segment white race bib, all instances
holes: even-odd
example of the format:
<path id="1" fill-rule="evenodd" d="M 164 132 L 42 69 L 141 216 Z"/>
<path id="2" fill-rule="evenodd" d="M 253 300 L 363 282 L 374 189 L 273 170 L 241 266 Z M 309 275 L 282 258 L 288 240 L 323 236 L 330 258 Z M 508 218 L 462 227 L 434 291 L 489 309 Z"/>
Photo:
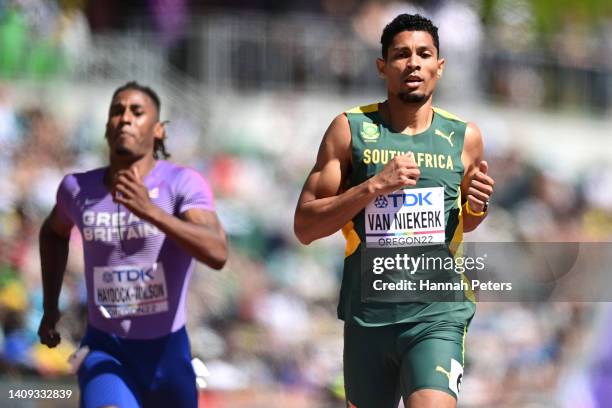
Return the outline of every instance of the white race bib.
<path id="1" fill-rule="evenodd" d="M 391 248 L 430 245 L 444 243 L 445 237 L 444 187 L 434 187 L 432 188 L 412 188 L 401 189 L 389 194 L 376 197 L 365 209 L 365 230 L 367 247 L 380 248 Z"/>
<path id="2" fill-rule="evenodd" d="M 113 318 L 128 316 L 144 316 L 168 311 L 168 295 L 164 269 L 162 263 L 155 263 L 151 265 L 131 265 L 107 267 L 94 267 L 93 271 L 94 285 L 94 301 L 98 308 L 107 312 Z"/>

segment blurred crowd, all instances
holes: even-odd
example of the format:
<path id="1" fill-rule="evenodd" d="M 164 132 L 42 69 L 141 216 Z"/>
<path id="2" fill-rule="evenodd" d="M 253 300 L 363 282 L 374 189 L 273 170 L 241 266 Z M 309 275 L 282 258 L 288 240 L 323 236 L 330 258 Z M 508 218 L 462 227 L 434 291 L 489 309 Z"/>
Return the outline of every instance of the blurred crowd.
<path id="1" fill-rule="evenodd" d="M 80 0 L 67 1 L 13 0 L 0 3 L 0 82 L 0 133 L 0 324 L 0 375 L 6 378 L 59 378 L 70 375 L 66 357 L 75 349 L 83 332 L 86 308 L 80 242 L 76 231 L 71 240 L 71 254 L 60 301 L 62 345 L 53 351 L 38 345 L 36 333 L 42 310 L 37 234 L 43 218 L 51 209 L 59 181 L 64 173 L 104 165 L 103 119 L 112 90 L 122 83 L 100 84 L 100 100 L 90 109 L 73 109 L 82 101 L 53 97 L 53 91 L 6 81 L 17 79 L 60 79 L 69 74 L 70 61 L 88 48 L 99 32 L 137 28 L 157 31 L 165 47 L 176 45 L 194 11 L 210 13 L 218 7 L 251 8 L 275 15 L 293 11 L 316 13 L 332 18 L 349 17 L 359 43 L 376 50 L 381 27 L 397 13 L 419 11 L 433 16 L 441 28 L 442 51 L 458 69 L 450 69 L 441 84 L 447 99 L 473 97 L 465 89 L 447 84 L 484 81 L 481 86 L 509 105 L 540 106 L 569 94 L 569 89 L 592 89 L 577 81 L 562 88 L 546 74 L 561 65 L 544 66 L 533 57 L 544 51 L 551 61 L 561 61 L 570 72 L 601 74 L 591 88 L 604 93 L 589 100 L 601 110 L 609 105 L 610 54 L 600 51 L 611 43 L 609 19 L 591 28 L 582 18 L 564 18 L 560 31 L 550 33 L 528 1 L 402 2 L 345 1 L 293 2 L 275 1 L 208 2 L 157 0 L 132 2 Z M 292 234 L 293 210 L 303 181 L 313 163 L 320 136 L 333 116 L 350 106 L 341 96 L 278 91 L 226 99 L 223 93 L 213 95 L 199 117 L 190 117 L 178 103 L 187 92 L 162 94 L 162 110 L 170 120 L 168 144 L 172 159 L 202 171 L 214 187 L 218 212 L 230 236 L 231 254 L 227 267 L 220 273 L 198 266 L 189 295 L 189 327 L 193 354 L 205 361 L 210 372 L 204 397 L 209 407 L 222 407 L 227 394 L 266 406 L 342 406 L 342 325 L 335 316 L 344 242 L 338 235 L 303 248 Z M 605 391 L 612 365 L 612 355 L 598 354 L 605 339 L 606 305 L 582 303 L 480 304 L 467 338 L 466 375 L 463 387 L 464 406 L 550 407 L 554 400 L 558 406 L 602 407 L 612 403 Z M 465 238 L 482 241 L 609 241 L 612 237 L 612 163 L 593 162 L 558 173 L 514 143 L 487 143 L 487 157 L 496 188 L 491 214 L 481 228 Z M 80 99 L 91 84 L 59 82 L 66 94 Z M 331 60 L 340 78 L 345 78 L 346 58 Z M 491 55 L 482 45 L 486 38 L 505 52 Z M 487 117 L 474 117 L 483 130 L 496 128 Z M 482 76 L 474 59 L 492 68 Z M 228 112 L 243 112 L 238 120 L 228 120 Z M 519 32 L 526 38 L 508 40 L 508 35 Z M 281 403 L 268 393 L 290 398 Z M 464 36 L 451 35 L 460 26 Z M 358 102 L 370 103 L 361 93 Z"/>
<path id="2" fill-rule="evenodd" d="M 201 82 L 264 89 L 276 84 L 282 87 L 334 87 L 340 90 L 361 91 L 378 89 L 380 83 L 372 67 L 372 60 L 380 54 L 379 45 L 381 29 L 398 13 L 420 13 L 433 19 L 440 29 L 441 54 L 449 61 L 441 91 L 452 96 L 471 97 L 475 95 L 522 106 L 554 108 L 562 107 L 606 114 L 612 106 L 612 3 L 602 0 L 564 3 L 563 7 L 557 7 L 554 2 L 515 0 L 444 0 L 426 1 L 330 0 L 289 2 L 277 0 L 222 1 L 214 0 L 142 0 L 126 2 L 118 0 L 7 0 L 0 4 L 0 76 L 8 77 L 56 78 L 68 75 L 87 61 L 94 37 L 111 33 L 154 32 L 156 50 L 171 66 Z"/>

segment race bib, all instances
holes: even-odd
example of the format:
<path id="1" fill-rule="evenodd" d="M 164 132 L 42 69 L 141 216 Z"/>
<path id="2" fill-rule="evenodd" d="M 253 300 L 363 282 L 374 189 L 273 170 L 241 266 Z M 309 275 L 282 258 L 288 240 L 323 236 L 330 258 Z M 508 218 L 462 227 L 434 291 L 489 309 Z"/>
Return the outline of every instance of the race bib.
<path id="1" fill-rule="evenodd" d="M 94 295 L 95 303 L 101 311 L 106 312 L 112 318 L 130 316 L 144 316 L 168 311 L 167 287 L 163 265 L 159 262 L 152 265 L 133 265 L 106 267 L 93 267 L 94 283 Z"/>
<path id="2" fill-rule="evenodd" d="M 365 223 L 366 245 L 371 248 L 391 248 L 440 244 L 445 242 L 444 187 L 435 187 L 431 188 L 401 189 L 389 194 L 376 197 L 365 209 Z"/>

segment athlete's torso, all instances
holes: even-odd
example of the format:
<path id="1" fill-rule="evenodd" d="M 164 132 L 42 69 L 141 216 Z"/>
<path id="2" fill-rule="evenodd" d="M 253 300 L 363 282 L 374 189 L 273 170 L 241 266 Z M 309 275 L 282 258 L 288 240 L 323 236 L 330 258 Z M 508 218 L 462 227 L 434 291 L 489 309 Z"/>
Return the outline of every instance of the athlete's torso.
<path id="1" fill-rule="evenodd" d="M 123 206 L 113 202 L 111 195 L 103 180 L 107 168 L 100 168 L 89 172 L 72 174 L 65 177 L 58 191 L 58 210 L 78 227 L 83 239 L 86 284 L 88 297 L 88 322 L 99 330 L 125 337 L 145 339 L 159 337 L 180 329 L 185 323 L 185 298 L 190 275 L 193 268 L 193 258 L 153 225 L 139 219 Z M 152 202 L 167 213 L 176 216 L 191 208 L 213 210 L 212 194 L 203 178 L 193 170 L 175 165 L 165 161 L 157 161 L 155 166 L 144 180 Z"/>
<path id="2" fill-rule="evenodd" d="M 362 325 L 382 325 L 407 322 L 449 320 L 454 321 L 466 321 L 474 314 L 474 305 L 471 301 L 451 302 L 392 302 L 362 301 L 361 272 L 366 247 L 386 248 L 407 246 L 412 255 L 425 254 L 437 242 L 451 257 L 463 234 L 460 187 L 464 171 L 461 158 L 467 123 L 442 110 L 434 108 L 432 121 L 428 129 L 416 135 L 408 135 L 394 132 L 381 118 L 378 103 L 353 109 L 346 112 L 351 131 L 352 161 L 349 187 L 358 185 L 381 171 L 385 165 L 396 155 L 412 152 L 420 171 L 420 178 L 414 188 L 379 197 L 354 217 L 352 221 L 343 228 L 347 244 L 338 316 L 347 321 L 353 320 Z M 414 276 L 423 279 L 425 272 L 421 271 Z"/>

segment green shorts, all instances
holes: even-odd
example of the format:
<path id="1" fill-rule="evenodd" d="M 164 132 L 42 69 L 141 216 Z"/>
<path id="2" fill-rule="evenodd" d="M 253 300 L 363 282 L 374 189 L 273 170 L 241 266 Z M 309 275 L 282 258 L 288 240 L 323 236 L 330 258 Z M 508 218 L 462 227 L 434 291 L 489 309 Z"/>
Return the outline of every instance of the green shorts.
<path id="1" fill-rule="evenodd" d="M 364 327 L 354 323 L 345 323 L 344 344 L 344 376 L 347 406 L 361 408 L 397 408 L 401 396 L 405 402 L 410 394 L 421 389 L 431 389 L 443 391 L 457 399 L 463 374 L 464 356 L 464 340 L 468 324 L 449 322 L 427 322 L 425 323 L 408 323 L 377 327 Z"/>

